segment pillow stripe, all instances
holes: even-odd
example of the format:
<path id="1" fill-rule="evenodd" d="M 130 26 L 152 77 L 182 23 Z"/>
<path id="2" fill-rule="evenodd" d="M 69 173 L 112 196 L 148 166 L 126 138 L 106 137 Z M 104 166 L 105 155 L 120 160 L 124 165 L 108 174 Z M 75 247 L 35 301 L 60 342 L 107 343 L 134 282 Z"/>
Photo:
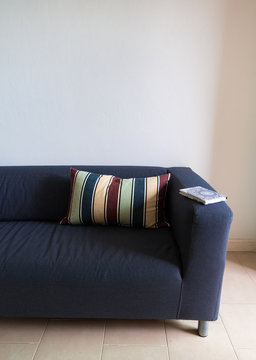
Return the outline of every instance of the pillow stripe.
<path id="1" fill-rule="evenodd" d="M 133 178 L 132 181 L 132 185 L 131 200 L 130 215 L 130 226 L 133 226 L 133 222 L 134 206 L 134 199 L 135 183 Z"/>
<path id="2" fill-rule="evenodd" d="M 117 220 L 116 224 L 119 225 L 120 225 L 119 221 L 120 213 L 120 196 L 121 192 L 122 180 L 124 180 L 120 178 L 120 181 L 118 195 L 117 210 L 117 215 L 116 222 Z"/>
<path id="3" fill-rule="evenodd" d="M 120 213 L 121 200 L 121 196 L 123 183 L 123 179 L 119 179 L 121 180 L 120 183 L 119 193 L 118 204 L 118 209 L 117 220 L 117 224 L 120 225 L 120 215 L 121 211 Z"/>
<path id="4" fill-rule="evenodd" d="M 72 168 L 70 170 L 71 176 L 70 193 L 70 198 L 68 208 L 67 214 L 60 222 L 60 224 L 64 225 L 69 223 L 69 217 L 71 213 L 71 209 L 72 201 L 74 190 L 74 186 L 77 170 Z"/>
<path id="5" fill-rule="evenodd" d="M 118 204 L 119 196 L 120 182 L 121 178 L 114 177 L 109 187 L 108 193 L 107 206 L 107 223 L 112 225 L 116 225 L 118 221 L 118 208 L 119 208 Z"/>
<path id="6" fill-rule="evenodd" d="M 145 227 L 146 213 L 146 209 L 147 193 L 147 180 L 148 179 L 144 178 L 144 197 L 143 202 L 144 200 L 143 213 L 143 227 Z"/>
<path id="7" fill-rule="evenodd" d="M 95 223 L 94 216 L 95 199 L 96 190 L 98 186 L 98 184 L 102 176 L 101 174 L 96 181 L 95 184 L 93 191 L 92 199 L 91 210 L 91 214 L 92 222 Z"/>
<path id="8" fill-rule="evenodd" d="M 93 223 L 92 218 L 92 211 L 91 211 L 93 203 L 93 198 L 94 190 L 100 176 L 99 174 L 90 173 L 90 174 L 86 179 L 86 181 L 84 187 L 82 202 L 81 215 L 83 223 L 89 223 L 89 224 Z"/>
<path id="9" fill-rule="evenodd" d="M 106 189 L 105 201 L 104 212 L 105 225 L 107 225 L 108 224 L 107 219 L 107 211 L 108 201 L 108 197 L 109 189 L 114 178 L 114 176 L 111 176 L 111 177 L 109 181 L 108 185 Z"/>
<path id="10" fill-rule="evenodd" d="M 83 222 L 82 221 L 80 214 L 81 204 L 84 186 L 86 180 L 90 173 L 86 172 L 83 173 L 75 171 L 77 172 L 73 175 L 75 175 L 74 184 L 74 189 L 72 199 L 72 205 L 69 218 L 69 223 L 74 223 L 78 224 Z"/>
<path id="11" fill-rule="evenodd" d="M 76 208 L 77 207 L 73 206 L 74 200 L 74 194 L 75 194 L 74 190 L 76 182 L 77 174 L 77 172 L 73 172 L 73 175 L 71 185 L 71 198 L 69 206 L 69 211 L 68 209 L 69 214 L 73 214 L 74 212 L 75 210 L 76 212 Z M 68 222 L 70 222 L 70 218 L 68 218 Z M 73 168 L 71 171 L 71 175 L 72 174 L 72 170 L 74 170 Z"/>
<path id="12" fill-rule="evenodd" d="M 164 201 L 166 194 L 167 189 L 166 182 L 168 182 L 169 178 L 169 174 L 162 175 L 164 176 L 159 177 L 159 192 L 158 209 L 158 218 L 160 219 L 164 219 Z"/>
<path id="13" fill-rule="evenodd" d="M 145 223 L 145 227 L 153 227 L 156 222 L 156 206 L 157 196 L 156 198 L 157 192 L 157 177 L 149 177 L 151 178 L 147 178 L 147 185 L 146 204 L 146 210 Z"/>
<path id="14" fill-rule="evenodd" d="M 107 188 L 112 177 L 111 175 L 104 175 L 99 179 L 95 193 L 93 211 L 94 222 L 97 224 L 105 225 L 106 224 L 105 219 L 105 204 Z"/>
<path id="15" fill-rule="evenodd" d="M 133 179 L 122 179 L 122 182 L 120 194 L 119 217 L 119 223 L 120 225 L 129 226 L 131 225 L 131 207 L 132 191 Z"/>
<path id="16" fill-rule="evenodd" d="M 93 224 L 130 226 L 152 228 L 168 226 L 170 225 L 164 221 L 164 202 L 170 174 L 166 174 L 158 176 L 146 178 L 137 178 L 123 179 L 110 175 L 104 175 L 71 169 L 71 193 L 70 202 L 67 215 L 61 222 L 61 224 L 69 223 L 72 224 Z"/>
<path id="17" fill-rule="evenodd" d="M 133 196 L 134 196 L 133 202 L 134 206 L 133 211 L 133 225 L 137 227 L 139 226 L 143 226 L 144 218 L 144 202 L 145 198 L 144 194 L 145 190 L 145 183 L 143 178 L 136 178 L 132 181 L 134 181 L 134 192 Z"/>

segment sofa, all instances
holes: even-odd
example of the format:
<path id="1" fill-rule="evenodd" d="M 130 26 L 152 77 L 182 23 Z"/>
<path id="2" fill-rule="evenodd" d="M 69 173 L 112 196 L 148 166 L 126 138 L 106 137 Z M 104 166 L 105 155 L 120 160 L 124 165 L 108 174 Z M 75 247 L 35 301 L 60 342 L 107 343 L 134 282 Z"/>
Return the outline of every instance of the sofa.
<path id="1" fill-rule="evenodd" d="M 232 212 L 225 202 L 205 206 L 179 194 L 179 189 L 198 185 L 212 189 L 210 185 L 188 167 L 103 166 L 82 166 L 76 165 L 77 169 L 103 174 L 111 174 L 122 178 L 139 177 L 148 177 L 171 173 L 165 200 L 165 214 L 170 226 L 158 229 L 130 228 L 117 226 L 73 225 L 60 225 L 60 221 L 66 213 L 69 201 L 70 189 L 70 166 L 0 166 L 0 317 L 90 318 L 157 319 L 186 319 L 199 321 L 199 335 L 207 337 L 209 321 L 217 320 L 219 307 L 229 231 L 232 220 Z"/>

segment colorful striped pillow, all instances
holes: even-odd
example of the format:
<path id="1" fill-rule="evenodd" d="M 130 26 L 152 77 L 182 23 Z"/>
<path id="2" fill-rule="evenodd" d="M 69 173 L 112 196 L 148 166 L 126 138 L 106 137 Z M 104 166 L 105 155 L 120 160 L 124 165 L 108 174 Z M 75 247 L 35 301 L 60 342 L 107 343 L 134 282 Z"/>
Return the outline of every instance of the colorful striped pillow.
<path id="1" fill-rule="evenodd" d="M 102 175 L 78 170 L 71 168 L 71 189 L 69 209 L 66 216 L 61 222 L 61 224 L 86 224 L 117 225 L 135 227 L 156 228 L 170 225 L 165 221 L 164 208 L 165 196 L 170 174 L 166 174 L 158 176 L 145 178 L 135 178 L 123 179 L 110 175 Z"/>

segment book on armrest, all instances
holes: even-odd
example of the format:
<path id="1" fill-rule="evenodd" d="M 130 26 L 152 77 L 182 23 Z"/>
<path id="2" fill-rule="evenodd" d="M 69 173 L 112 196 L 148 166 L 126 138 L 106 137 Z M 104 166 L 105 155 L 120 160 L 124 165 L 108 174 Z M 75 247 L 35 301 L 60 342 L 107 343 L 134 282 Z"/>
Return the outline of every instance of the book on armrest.
<path id="1" fill-rule="evenodd" d="M 180 194 L 193 200 L 195 200 L 205 205 L 212 204 L 227 200 L 227 196 L 224 195 L 212 190 L 199 186 L 188 188 L 178 190 Z"/>

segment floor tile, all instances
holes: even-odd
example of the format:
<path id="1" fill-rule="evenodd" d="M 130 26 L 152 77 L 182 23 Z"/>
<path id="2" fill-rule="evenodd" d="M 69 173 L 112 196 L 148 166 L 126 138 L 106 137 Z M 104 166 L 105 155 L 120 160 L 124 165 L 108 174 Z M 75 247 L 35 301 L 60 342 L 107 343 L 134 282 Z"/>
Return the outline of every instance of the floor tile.
<path id="1" fill-rule="evenodd" d="M 164 325 L 164 321 L 158 320 L 108 320 L 106 324 L 106 330 L 104 344 L 129 344 L 152 345 L 159 346 L 166 345 L 166 338 Z"/>
<path id="2" fill-rule="evenodd" d="M 36 344 L 0 344 L 0 360 L 32 360 L 35 352 L 38 345 Z"/>
<path id="3" fill-rule="evenodd" d="M 48 325 L 38 349 L 35 360 L 99 360 L 102 349 L 105 324 L 105 320 L 51 320 Z"/>
<path id="4" fill-rule="evenodd" d="M 105 345 L 103 349 L 103 353 L 102 360 L 168 360 L 168 351 L 166 346 L 158 347 L 151 346 L 133 345 Z"/>
<path id="5" fill-rule="evenodd" d="M 234 252 L 230 252 L 227 256 L 226 268 L 225 269 L 223 284 L 221 299 L 221 303 L 256 303 L 256 283 L 249 275 L 239 261 L 238 254 Z M 242 285 L 243 291 L 241 291 L 241 283 Z"/>
<path id="6" fill-rule="evenodd" d="M 237 255 L 238 258 L 241 264 L 242 264 L 246 271 L 255 282 L 256 282 L 256 252 L 239 252 Z"/>
<path id="7" fill-rule="evenodd" d="M 48 320 L 40 319 L 11 319 L 5 318 L 7 319 L 0 319 L 0 343 L 19 343 L 38 342 L 40 339 L 45 329 Z"/>
<path id="8" fill-rule="evenodd" d="M 169 350 L 170 358 L 172 360 L 201 360 L 205 359 L 210 360 L 237 360 L 237 358 L 221 320 L 220 319 L 214 322 L 210 322 L 208 337 L 202 338 L 197 333 L 197 321 L 173 320 L 166 320 L 166 327 Z"/>
<path id="9" fill-rule="evenodd" d="M 256 349 L 256 304 L 222 304 L 220 311 L 222 319 L 227 330 L 231 340 L 233 344 L 236 349 L 243 348 L 251 348 Z"/>
<path id="10" fill-rule="evenodd" d="M 254 349 L 239 349 L 238 348 L 237 353 L 239 360 L 255 360 L 256 358 L 256 350 Z"/>

